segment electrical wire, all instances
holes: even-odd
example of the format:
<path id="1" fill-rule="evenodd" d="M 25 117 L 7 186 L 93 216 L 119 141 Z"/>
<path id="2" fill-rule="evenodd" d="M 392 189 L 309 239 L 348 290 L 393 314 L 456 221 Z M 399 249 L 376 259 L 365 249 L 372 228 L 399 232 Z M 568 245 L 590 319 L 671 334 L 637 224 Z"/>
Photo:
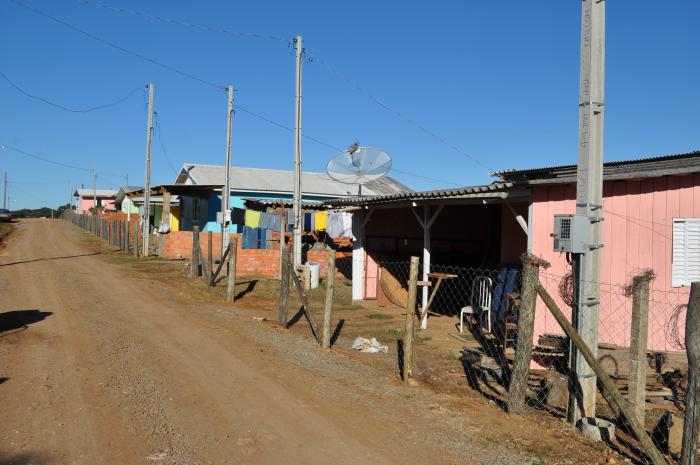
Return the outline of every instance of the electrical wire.
<path id="1" fill-rule="evenodd" d="M 25 156 L 47 163 L 54 165 L 86 172 L 92 172 L 93 168 L 82 167 L 57 161 L 34 154 L 0 141 L 0 148 L 8 149 Z M 104 176 L 122 179 L 124 178 L 124 176 L 108 173 L 96 171 L 100 176 Z"/>
<path id="2" fill-rule="evenodd" d="M 155 120 L 155 128 L 154 128 L 159 145 L 163 154 L 166 159 L 168 165 L 172 172 L 177 175 L 178 171 L 172 162 L 164 145 L 161 138 L 162 126 L 161 127 L 159 116 L 157 112 L 154 112 Z"/>
<path id="3" fill-rule="evenodd" d="M 8 0 L 40 16 L 51 20 L 85 36 L 91 39 L 109 46 L 117 50 L 135 57 L 158 66 L 187 78 L 220 90 L 226 90 L 226 87 L 201 78 L 128 49 L 79 28 L 61 19 L 27 5 L 17 0 Z M 357 87 L 387 110 L 408 121 L 415 126 L 436 138 L 444 144 L 468 157 L 482 166 L 489 168 L 465 152 L 441 138 L 424 127 L 416 123 L 384 104 L 371 94 L 359 86 Z M 236 108 L 267 123 L 288 131 L 294 132 L 294 129 L 281 123 L 277 122 L 236 104 Z M 303 133 L 302 138 L 339 152 L 343 149 Z M 217 32 L 225 31 L 203 26 L 191 25 L 207 30 Z M 184 22 L 173 20 L 173 24 L 188 25 Z M 417 177 L 427 178 L 420 175 L 415 175 L 405 172 L 403 173 Z M 154 17 L 150 19 L 166 20 L 164 18 Z M 149 17 L 153 15 L 139 14 L 139 16 Z M 84 3 L 90 4 L 83 0 L 78 0 Z M 118 11 L 120 9 L 109 7 Z M 229 30 L 225 32 L 234 34 Z M 325 63 L 319 58 L 314 58 Z M 131 10 L 134 14 L 138 12 Z"/>
<path id="4" fill-rule="evenodd" d="M 84 30 L 65 21 L 42 11 L 25 4 L 17 0 L 8 0 L 11 2 L 34 13 L 64 26 L 93 40 L 107 45 L 112 48 L 173 72 L 184 77 L 221 90 L 225 90 L 225 87 L 181 70 L 160 62 L 123 47 Z"/>
<path id="5" fill-rule="evenodd" d="M 275 41 L 288 42 L 288 39 L 268 34 L 236 31 L 231 31 L 226 29 L 198 24 L 163 16 L 150 14 L 126 8 L 114 6 L 86 0 L 78 0 L 79 3 L 104 9 L 116 12 L 145 18 L 153 20 L 186 27 L 203 31 L 219 33 L 240 37 L 258 39 L 263 39 Z"/>
<path id="6" fill-rule="evenodd" d="M 49 159 L 43 157 L 23 150 L 5 143 L 0 142 L 0 147 L 9 149 L 15 152 L 37 160 L 56 165 L 64 167 L 87 172 L 91 172 L 92 170 L 88 168 L 81 167 L 74 165 L 64 163 Z"/>
<path id="7" fill-rule="evenodd" d="M 19 86 L 10 79 L 7 75 L 0 71 L 0 76 L 12 86 L 16 90 L 20 93 L 29 98 L 40 101 L 44 103 L 67 112 L 76 113 L 87 113 L 99 110 L 116 106 L 124 102 L 133 96 L 140 88 L 140 87 L 135 88 L 127 95 L 113 102 L 84 109 L 77 109 L 68 107 L 51 101 L 47 99 L 30 93 Z"/>
<path id="8" fill-rule="evenodd" d="M 464 156 L 490 172 L 496 171 L 477 158 L 468 153 L 458 146 L 448 141 L 430 129 L 407 116 L 390 106 L 363 87 L 356 81 L 343 74 L 334 67 L 317 55 L 308 53 L 309 60 L 312 62 L 319 62 L 325 68 L 333 74 L 343 80 L 357 91 L 363 94 L 380 107 L 392 114 L 408 123 L 448 148 Z"/>
<path id="9" fill-rule="evenodd" d="M 408 117 L 401 112 L 395 109 L 377 97 L 371 92 L 366 89 L 355 80 L 342 73 L 337 69 L 317 54 L 303 50 L 309 62 L 317 62 L 328 71 L 344 81 L 357 91 L 364 95 L 380 107 L 418 129 L 445 146 L 491 172 L 496 171 L 480 160 L 425 126 Z M 87 0 L 77 0 L 82 4 L 95 6 L 108 10 L 132 15 L 209 32 L 220 33 L 244 37 L 268 39 L 292 44 L 290 40 L 281 37 L 264 34 L 236 32 L 209 26 L 196 24 L 185 21 L 145 13 L 130 9 L 113 6 Z M 280 125 L 270 120 L 266 120 L 271 124 Z"/>

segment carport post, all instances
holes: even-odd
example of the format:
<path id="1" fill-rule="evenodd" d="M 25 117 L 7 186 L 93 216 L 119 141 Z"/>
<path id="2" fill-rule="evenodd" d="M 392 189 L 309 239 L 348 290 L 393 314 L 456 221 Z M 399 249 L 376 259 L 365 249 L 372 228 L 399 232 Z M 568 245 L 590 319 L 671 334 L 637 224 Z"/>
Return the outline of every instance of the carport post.
<path id="1" fill-rule="evenodd" d="M 423 234 L 424 238 L 423 255 L 423 270 L 422 279 L 424 282 L 429 280 L 428 274 L 430 273 L 431 259 L 431 237 L 430 233 L 431 229 L 430 220 L 430 205 L 424 205 L 423 212 Z M 422 286 L 422 308 L 426 309 L 429 295 L 429 286 Z M 427 329 L 427 320 L 428 316 L 426 311 L 421 322 L 421 330 Z"/>

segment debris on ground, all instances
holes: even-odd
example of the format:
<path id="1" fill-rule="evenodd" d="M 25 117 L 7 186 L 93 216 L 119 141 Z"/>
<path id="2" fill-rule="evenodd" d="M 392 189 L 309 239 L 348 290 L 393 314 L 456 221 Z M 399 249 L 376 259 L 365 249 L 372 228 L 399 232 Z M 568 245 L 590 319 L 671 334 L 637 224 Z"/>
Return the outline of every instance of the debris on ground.
<path id="1" fill-rule="evenodd" d="M 353 341 L 352 348 L 365 353 L 376 353 L 381 352 L 388 353 L 388 347 L 385 345 L 381 345 L 375 338 L 367 339 L 362 337 L 358 337 Z"/>

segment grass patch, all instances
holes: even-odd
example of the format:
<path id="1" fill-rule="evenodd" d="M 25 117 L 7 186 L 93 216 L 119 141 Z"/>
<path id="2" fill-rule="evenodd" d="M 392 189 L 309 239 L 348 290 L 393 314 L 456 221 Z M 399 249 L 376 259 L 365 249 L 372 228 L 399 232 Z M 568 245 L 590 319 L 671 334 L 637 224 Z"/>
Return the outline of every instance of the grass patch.
<path id="1" fill-rule="evenodd" d="M 388 320 L 393 319 L 393 316 L 389 314 L 376 312 L 378 313 L 371 313 L 365 316 L 369 319 L 382 320 Z"/>

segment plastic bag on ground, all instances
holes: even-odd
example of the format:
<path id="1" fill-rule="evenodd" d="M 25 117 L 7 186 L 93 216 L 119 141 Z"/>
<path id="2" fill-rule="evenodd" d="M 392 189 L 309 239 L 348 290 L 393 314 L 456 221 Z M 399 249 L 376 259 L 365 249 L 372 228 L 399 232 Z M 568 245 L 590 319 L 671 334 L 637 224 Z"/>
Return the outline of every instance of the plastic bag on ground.
<path id="1" fill-rule="evenodd" d="M 379 343 L 376 338 L 368 339 L 362 337 L 358 337 L 353 341 L 352 348 L 365 353 L 376 353 L 381 352 L 388 353 L 388 347 Z"/>

